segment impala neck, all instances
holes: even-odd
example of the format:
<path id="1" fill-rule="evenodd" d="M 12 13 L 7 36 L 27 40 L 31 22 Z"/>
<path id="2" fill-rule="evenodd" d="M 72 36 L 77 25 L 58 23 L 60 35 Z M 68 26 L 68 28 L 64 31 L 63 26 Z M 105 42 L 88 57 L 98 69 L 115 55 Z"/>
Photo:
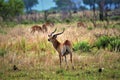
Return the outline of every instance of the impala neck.
<path id="1" fill-rule="evenodd" d="M 57 51 L 58 46 L 59 48 L 60 42 L 59 41 L 55 39 L 55 40 L 52 42 L 54 47 Z"/>

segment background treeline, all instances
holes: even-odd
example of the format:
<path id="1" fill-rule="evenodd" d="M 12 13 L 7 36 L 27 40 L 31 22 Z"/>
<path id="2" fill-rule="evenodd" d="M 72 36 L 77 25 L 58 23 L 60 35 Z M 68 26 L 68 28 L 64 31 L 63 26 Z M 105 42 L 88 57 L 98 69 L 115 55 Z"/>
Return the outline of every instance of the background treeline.
<path id="1" fill-rule="evenodd" d="M 119 9 L 120 7 L 120 0 L 53 0 L 57 6 L 52 8 L 48 10 L 40 11 L 32 10 L 32 7 L 38 4 L 39 3 L 38 0 L 0 0 L 0 21 L 13 21 L 17 22 L 26 23 L 30 21 L 39 22 L 41 22 L 49 20 L 48 18 L 50 14 L 53 14 L 60 13 L 62 17 L 61 20 L 62 18 L 61 22 L 62 20 L 63 22 L 64 18 L 68 20 L 66 21 L 69 22 L 69 18 L 75 19 L 72 16 L 73 14 L 78 12 L 79 11 L 83 11 L 83 14 L 85 10 L 91 10 L 93 11 L 92 15 L 92 19 L 96 19 L 97 17 L 95 16 L 98 16 L 100 20 L 107 20 L 108 15 L 109 16 L 108 12 L 112 10 Z M 119 16 L 120 12 L 120 11 L 117 11 Z M 96 12 L 99 12 L 97 15 Z M 59 20 L 56 21 L 60 22 Z M 65 17 L 66 15 L 67 17 L 67 18 Z M 87 8 L 86 6 L 87 4 Z"/>

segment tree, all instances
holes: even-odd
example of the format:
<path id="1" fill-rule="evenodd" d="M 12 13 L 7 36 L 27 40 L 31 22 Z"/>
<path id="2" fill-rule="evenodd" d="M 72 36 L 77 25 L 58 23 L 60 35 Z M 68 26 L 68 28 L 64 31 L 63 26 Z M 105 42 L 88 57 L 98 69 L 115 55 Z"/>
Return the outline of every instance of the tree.
<path id="1" fill-rule="evenodd" d="M 90 6 L 91 9 L 93 9 L 93 14 L 95 17 L 95 8 L 96 0 L 83 0 L 83 3 Z"/>
<path id="2" fill-rule="evenodd" d="M 83 3 L 90 6 L 91 10 L 94 4 L 95 4 L 95 0 L 83 0 Z"/>
<path id="3" fill-rule="evenodd" d="M 72 9 L 75 4 L 70 0 L 53 0 L 56 4 L 59 9 L 66 12 L 69 12 L 69 18 L 71 18 L 72 14 L 70 10 Z"/>
<path id="4" fill-rule="evenodd" d="M 115 5 L 116 8 L 120 8 L 120 0 L 112 0 Z"/>
<path id="5" fill-rule="evenodd" d="M 22 13 L 23 13 L 24 7 L 23 1 L 21 0 L 11 0 L 5 1 L 7 0 L 1 0 L 0 3 L 0 8 L 1 6 L 0 11 L 0 16 L 5 20 L 8 18 L 9 19 Z"/>
<path id="6" fill-rule="evenodd" d="M 26 10 L 26 12 L 32 11 L 31 10 L 31 8 L 37 4 L 38 4 L 38 0 L 23 0 Z"/>
<path id="7" fill-rule="evenodd" d="M 58 7 L 62 10 L 67 10 L 71 8 L 74 4 L 73 3 L 71 0 L 52 0 L 56 3 L 57 7 Z"/>
<path id="8" fill-rule="evenodd" d="M 96 26 L 96 20 L 95 22 L 96 18 L 95 10 L 96 6 L 95 8 L 96 0 L 83 0 L 83 3 L 90 6 L 90 7 L 93 11 L 93 18 L 91 20 L 94 26 L 95 28 Z"/>
<path id="9" fill-rule="evenodd" d="M 16 16 L 22 13 L 23 13 L 24 8 L 24 4 L 22 0 L 9 0 L 8 2 L 8 6 L 11 6 L 9 8 L 10 12 L 9 10 L 11 16 Z"/>

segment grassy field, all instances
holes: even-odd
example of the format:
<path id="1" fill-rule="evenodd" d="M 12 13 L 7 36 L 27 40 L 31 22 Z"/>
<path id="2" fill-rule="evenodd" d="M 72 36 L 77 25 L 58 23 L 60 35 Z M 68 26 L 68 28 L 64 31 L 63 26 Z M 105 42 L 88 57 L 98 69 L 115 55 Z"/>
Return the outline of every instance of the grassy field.
<path id="1" fill-rule="evenodd" d="M 109 27 L 103 27 L 104 23 L 100 22 L 97 22 L 101 24 L 100 26 L 99 24 L 97 28 L 91 27 L 93 26 L 91 22 L 87 22 L 84 24 L 86 24 L 88 28 L 81 28 L 83 27 L 77 28 L 77 27 L 76 23 L 62 24 L 58 23 L 52 28 L 48 27 L 48 32 L 44 33 L 40 32 L 41 33 L 35 32 L 34 34 L 30 33 L 30 29 L 33 24 L 29 25 L 17 25 L 13 28 L 4 28 L 0 30 L 0 76 L 0 80 L 120 80 L 120 52 L 112 51 L 112 52 L 107 49 L 108 48 L 102 49 L 103 48 L 100 49 L 94 48 L 87 52 L 84 52 L 80 50 L 76 51 L 73 51 L 73 60 L 75 69 L 74 70 L 71 68 L 71 64 L 69 62 L 69 68 L 70 69 L 66 70 L 64 58 L 62 64 L 62 68 L 59 67 L 59 58 L 57 53 L 50 42 L 48 42 L 48 34 L 54 30 L 57 26 L 58 32 L 62 31 L 62 29 L 65 28 L 65 32 L 62 35 L 58 36 L 58 40 L 62 43 L 67 39 L 71 41 L 73 46 L 78 42 L 82 41 L 86 41 L 87 42 L 91 45 L 96 41 L 99 36 L 99 35 L 120 36 L 120 25 L 116 26 L 118 27 L 116 28 L 111 27 L 118 22 L 111 22 L 110 25 L 106 25 Z M 13 65 L 17 66 L 18 70 L 13 70 Z M 68 62 L 69 60 L 69 56 L 67 56 Z M 37 24 L 40 25 L 42 24 Z"/>

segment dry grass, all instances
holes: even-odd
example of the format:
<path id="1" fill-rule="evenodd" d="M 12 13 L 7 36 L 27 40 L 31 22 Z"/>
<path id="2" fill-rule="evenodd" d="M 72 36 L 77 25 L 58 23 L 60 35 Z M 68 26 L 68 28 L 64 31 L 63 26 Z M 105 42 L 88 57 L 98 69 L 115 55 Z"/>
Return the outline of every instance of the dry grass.
<path id="1" fill-rule="evenodd" d="M 7 49 L 7 53 L 4 57 L 0 57 L 0 62 L 2 62 L 2 64 L 0 66 L 0 71 L 5 71 L 6 75 L 1 76 L 4 77 L 12 75 L 12 73 L 10 72 L 12 69 L 13 65 L 17 65 L 18 68 L 22 71 L 26 70 L 28 71 L 35 70 L 39 70 L 43 69 L 43 72 L 44 70 L 46 75 L 48 70 L 48 75 L 50 75 L 50 70 L 51 71 L 53 71 L 51 74 L 55 74 L 54 71 L 58 70 L 59 70 L 59 61 L 58 54 L 54 54 L 57 53 L 52 46 L 52 44 L 47 41 L 48 37 L 48 34 L 52 31 L 57 27 L 58 31 L 56 32 L 60 32 L 64 28 L 66 29 L 63 35 L 58 36 L 58 40 L 61 42 L 64 42 L 64 40 L 69 39 L 72 43 L 73 44 L 80 41 L 87 41 L 91 44 L 95 42 L 96 38 L 95 34 L 100 34 L 116 36 L 120 36 L 120 34 L 119 30 L 115 29 L 111 29 L 98 28 L 90 30 L 89 30 L 86 28 L 77 28 L 76 23 L 71 23 L 73 24 L 55 24 L 55 27 L 53 28 L 48 28 L 48 32 L 44 33 L 41 33 L 35 32 L 35 34 L 31 34 L 30 31 L 30 27 L 33 25 L 17 25 L 17 27 L 13 28 L 7 30 L 7 34 L 3 35 L 4 34 L 0 34 L 0 48 L 5 49 Z M 120 56 L 118 53 L 105 51 L 104 50 L 100 50 L 98 51 L 94 51 L 87 53 L 73 52 L 73 57 L 74 65 L 76 69 L 75 71 L 77 72 L 82 70 L 84 71 L 92 69 L 97 69 L 103 67 L 106 69 L 115 69 L 113 68 L 119 69 L 120 65 L 118 63 L 120 60 Z M 65 65 L 63 61 L 63 65 L 65 68 Z M 28 80 L 30 79 L 32 78 L 28 78 Z M 35 73 L 36 75 L 36 72 L 32 72 Z M 31 77 L 31 75 L 28 76 Z M 39 78 L 38 75 L 37 78 Z M 85 78 L 84 78 L 82 79 L 87 79 Z M 25 49 L 25 53 L 24 51 Z"/>

